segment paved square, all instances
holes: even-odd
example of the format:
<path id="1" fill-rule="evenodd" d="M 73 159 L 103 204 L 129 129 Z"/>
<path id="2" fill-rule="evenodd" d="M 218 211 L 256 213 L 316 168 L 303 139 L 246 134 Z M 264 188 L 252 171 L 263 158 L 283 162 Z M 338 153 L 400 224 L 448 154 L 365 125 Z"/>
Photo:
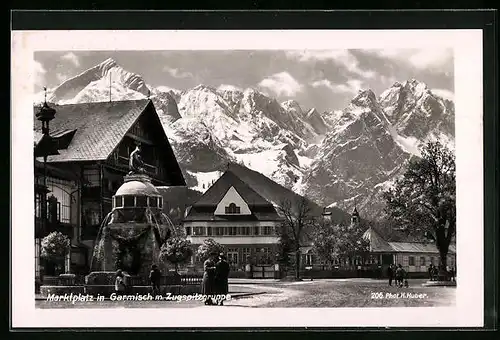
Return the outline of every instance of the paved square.
<path id="1" fill-rule="evenodd" d="M 410 280 L 410 288 L 389 287 L 386 280 L 360 279 L 318 279 L 313 281 L 287 282 L 281 282 L 273 280 L 232 280 L 230 287 L 231 300 L 225 302 L 223 307 L 211 307 L 215 308 L 242 307 L 259 307 L 263 308 L 284 307 L 324 307 L 328 308 L 345 307 L 414 307 L 455 306 L 456 287 L 423 287 L 422 283 L 426 280 Z M 52 302 L 45 300 L 37 299 L 36 308 L 198 308 L 209 308 L 199 301 L 113 301 L 108 300 L 100 302 Z"/>

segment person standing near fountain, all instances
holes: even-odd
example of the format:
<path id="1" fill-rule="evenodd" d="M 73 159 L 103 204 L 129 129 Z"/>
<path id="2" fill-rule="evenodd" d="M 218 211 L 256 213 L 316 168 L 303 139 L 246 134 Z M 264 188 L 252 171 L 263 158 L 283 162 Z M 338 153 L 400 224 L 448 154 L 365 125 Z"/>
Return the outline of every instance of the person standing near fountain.
<path id="1" fill-rule="evenodd" d="M 153 264 L 151 268 L 150 274 L 149 277 L 153 295 L 157 295 L 160 294 L 160 286 L 161 272 L 158 268 L 157 265 Z"/>
<path id="2" fill-rule="evenodd" d="M 124 276 L 122 270 L 118 269 L 116 273 L 115 284 L 115 292 L 123 294 L 125 292 L 126 288 L 124 280 Z"/>

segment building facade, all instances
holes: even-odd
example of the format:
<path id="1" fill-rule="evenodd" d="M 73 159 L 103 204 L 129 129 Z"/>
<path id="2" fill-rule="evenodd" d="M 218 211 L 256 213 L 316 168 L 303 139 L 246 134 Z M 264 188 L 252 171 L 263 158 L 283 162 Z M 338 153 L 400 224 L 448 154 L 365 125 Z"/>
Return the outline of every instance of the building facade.
<path id="1" fill-rule="evenodd" d="M 194 204 L 187 209 L 183 224 L 188 238 L 193 245 L 195 251 L 202 244 L 204 240 L 210 238 L 224 246 L 230 266 L 233 272 L 244 272 L 246 264 L 261 265 L 270 265 L 276 262 L 278 238 L 275 229 L 281 224 L 282 220 L 272 204 L 267 201 L 232 172 L 228 169 Z M 191 262 L 196 268 L 201 266 L 201 260 L 194 255 Z"/>
<path id="2" fill-rule="evenodd" d="M 35 210 L 34 214 L 35 236 L 35 275 L 36 279 L 40 279 L 44 275 L 55 275 L 58 270 L 69 271 L 76 271 L 80 265 L 85 265 L 85 261 L 81 259 L 75 232 L 78 228 L 79 224 L 78 208 L 79 202 L 79 187 L 78 178 L 72 174 L 53 167 L 49 165 L 44 166 L 41 162 L 35 160 L 34 179 L 34 204 Z M 55 231 L 60 232 L 67 236 L 72 242 L 72 247 L 70 252 L 65 260 L 62 268 L 57 268 L 60 264 L 41 258 L 41 240 L 50 233 Z"/>
<path id="3" fill-rule="evenodd" d="M 369 228 L 362 237 L 370 241 L 370 254 L 376 264 L 380 265 L 385 274 L 387 267 L 392 264 L 397 265 L 401 264 L 404 270 L 411 276 L 427 276 L 429 265 L 439 266 L 440 254 L 434 242 L 394 242 L 386 241 L 374 228 Z M 456 249 L 455 244 L 451 244 L 447 256 L 447 265 L 451 268 L 456 268 Z"/>
<path id="4" fill-rule="evenodd" d="M 319 277 L 354 277 L 358 276 L 369 277 L 385 277 L 389 266 L 401 264 L 410 277 L 427 277 L 430 264 L 439 265 L 440 254 L 434 242 L 409 242 L 409 240 L 397 241 L 386 240 L 376 229 L 370 226 L 365 231 L 366 225 L 362 221 L 356 207 L 351 214 L 350 228 L 357 231 L 357 235 L 361 233 L 361 237 L 367 244 L 368 250 L 354 253 L 350 256 L 341 256 L 334 258 L 333 263 L 327 263 L 315 254 L 312 244 L 301 248 L 301 263 L 300 267 L 303 275 L 309 275 Z M 450 268 L 456 268 L 456 250 L 455 245 L 451 243 L 447 257 L 447 263 Z M 328 221 L 329 213 L 324 213 L 323 217 Z"/>
<path id="5" fill-rule="evenodd" d="M 58 154 L 47 157 L 48 166 L 73 175 L 78 183 L 77 192 L 73 192 L 73 188 L 68 189 L 72 198 L 78 197 L 76 205 L 72 212 L 77 223 L 73 225 L 73 238 L 75 245 L 86 248 L 85 259 L 86 266 L 90 264 L 93 246 L 101 223 L 112 208 L 112 196 L 123 183 L 123 178 L 129 171 L 129 156 L 136 147 L 140 146 L 142 159 L 145 165 L 145 172 L 151 179 L 154 186 L 185 186 L 185 180 L 151 99 L 58 105 L 53 106 L 56 111 L 55 117 L 51 123 L 51 135 L 57 145 Z M 67 216 L 66 206 L 63 202 L 64 196 L 61 200 L 61 216 Z M 41 123 L 35 120 L 35 135 L 41 130 Z"/>

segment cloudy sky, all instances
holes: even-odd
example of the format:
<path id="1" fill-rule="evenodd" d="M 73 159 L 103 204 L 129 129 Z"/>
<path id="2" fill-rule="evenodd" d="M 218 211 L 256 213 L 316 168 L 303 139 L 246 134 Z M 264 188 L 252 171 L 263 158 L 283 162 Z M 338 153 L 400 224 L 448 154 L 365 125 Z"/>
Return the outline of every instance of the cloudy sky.
<path id="1" fill-rule="evenodd" d="M 320 110 L 332 110 L 344 108 L 360 89 L 370 88 L 378 95 L 397 81 L 401 82 L 413 78 L 426 83 L 433 91 L 448 97 L 453 95 L 453 51 L 449 49 L 421 49 L 349 50 L 334 50 L 246 51 L 114 51 L 84 52 L 80 51 L 42 52 L 35 52 L 36 78 L 35 90 L 38 92 L 44 86 L 51 88 L 111 57 L 126 70 L 141 75 L 149 86 L 164 86 L 184 90 L 203 84 L 218 87 L 222 85 L 229 85 L 244 89 L 250 87 L 255 88 L 281 101 L 292 99 L 297 100 L 305 110 L 314 106 Z"/>

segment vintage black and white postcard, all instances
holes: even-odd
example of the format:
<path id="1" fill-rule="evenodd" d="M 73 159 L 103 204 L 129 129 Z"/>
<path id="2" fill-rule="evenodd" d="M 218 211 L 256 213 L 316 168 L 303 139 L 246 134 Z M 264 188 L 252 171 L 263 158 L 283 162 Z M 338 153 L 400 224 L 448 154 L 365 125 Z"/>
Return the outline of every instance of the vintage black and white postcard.
<path id="1" fill-rule="evenodd" d="M 13 162 L 12 275 L 12 325 L 20 327 L 424 327 L 483 326 L 483 268 L 482 39 L 480 30 L 290 31 L 14 31 L 12 35 L 12 158 Z"/>

